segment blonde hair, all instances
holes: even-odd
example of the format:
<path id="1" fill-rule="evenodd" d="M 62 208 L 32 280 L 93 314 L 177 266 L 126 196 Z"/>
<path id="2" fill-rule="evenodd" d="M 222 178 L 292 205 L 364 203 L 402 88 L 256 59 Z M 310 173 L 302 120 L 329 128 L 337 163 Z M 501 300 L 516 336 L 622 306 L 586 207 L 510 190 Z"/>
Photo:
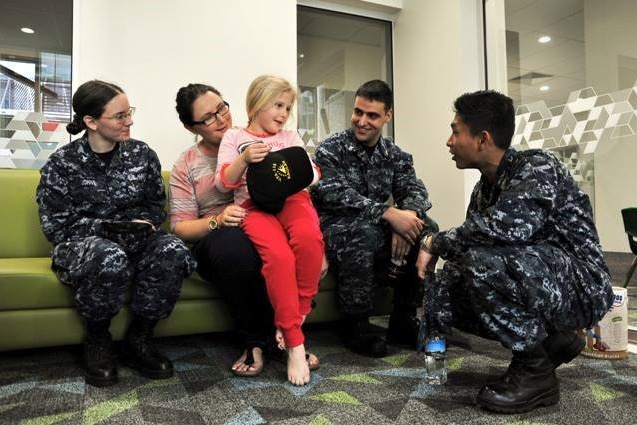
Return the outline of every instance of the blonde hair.
<path id="1" fill-rule="evenodd" d="M 274 75 L 261 75 L 253 80 L 248 89 L 246 100 L 246 108 L 249 124 L 253 121 L 259 111 L 274 103 L 281 94 L 288 92 L 292 92 L 292 103 L 296 102 L 297 93 L 293 86 L 285 79 Z"/>

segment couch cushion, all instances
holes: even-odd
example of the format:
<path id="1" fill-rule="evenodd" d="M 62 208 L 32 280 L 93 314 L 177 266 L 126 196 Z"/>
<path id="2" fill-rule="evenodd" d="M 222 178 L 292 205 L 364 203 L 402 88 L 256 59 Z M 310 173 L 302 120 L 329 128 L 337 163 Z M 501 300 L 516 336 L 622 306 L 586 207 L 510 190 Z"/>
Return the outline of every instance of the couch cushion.
<path id="1" fill-rule="evenodd" d="M 73 300 L 71 291 L 61 284 L 51 269 L 51 259 L 46 257 L 36 258 L 0 258 L 0 311 L 4 310 L 54 308 L 73 306 Z M 205 283 L 196 273 L 185 281 L 181 291 L 180 300 L 205 299 L 218 298 L 220 295 L 213 285 Z"/>
<path id="2" fill-rule="evenodd" d="M 39 171 L 30 169 L 2 169 L 0 173 L 0 196 L 3 206 L 0 210 L 0 258 L 41 257 L 49 256 L 52 248 L 41 231 L 36 200 L 36 191 L 40 176 Z"/>
<path id="3" fill-rule="evenodd" d="M 72 293 L 61 285 L 56 276 L 51 270 L 51 259 L 44 257 L 36 258 L 0 258 L 0 310 L 8 310 L 30 308 L 60 307 L 73 305 Z"/>

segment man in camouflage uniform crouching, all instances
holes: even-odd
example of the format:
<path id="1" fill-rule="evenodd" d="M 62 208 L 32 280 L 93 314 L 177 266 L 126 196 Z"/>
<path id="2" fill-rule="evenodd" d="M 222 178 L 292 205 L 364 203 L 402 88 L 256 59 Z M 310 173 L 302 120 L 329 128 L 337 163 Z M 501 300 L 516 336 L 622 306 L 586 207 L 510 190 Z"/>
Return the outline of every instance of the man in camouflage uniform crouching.
<path id="1" fill-rule="evenodd" d="M 403 263 L 394 282 L 394 309 L 391 315 L 387 335 L 390 340 L 415 346 L 419 321 L 416 316 L 416 309 L 422 298 L 420 287 L 416 282 L 415 263 L 420 235 L 427 226 L 435 226 L 434 222 L 427 218 L 426 212 L 431 206 L 425 186 L 416 176 L 411 155 L 404 152 L 390 139 L 382 137 L 382 128 L 392 119 L 393 93 L 384 81 L 374 80 L 362 85 L 356 92 L 354 108 L 351 119 L 352 128 L 332 135 L 322 142 L 316 151 L 316 162 L 321 170 L 322 178 L 312 192 L 314 202 L 320 217 L 330 268 L 336 277 L 339 309 L 344 315 L 344 341 L 353 351 L 373 357 L 383 356 L 388 352 L 385 339 L 375 334 L 367 321 L 373 307 L 374 290 L 390 266 L 390 258 Z"/>
<path id="2" fill-rule="evenodd" d="M 448 230 L 423 237 L 417 263 L 419 275 L 424 276 L 425 269 L 432 266 L 439 255 L 446 260 L 442 271 L 436 277 L 433 298 L 428 303 L 436 312 L 437 325 L 447 332 L 451 326 L 500 342 L 512 352 L 513 357 L 507 373 L 497 381 L 481 388 L 476 400 L 478 406 L 506 413 L 525 412 L 538 406 L 555 404 L 559 399 L 559 388 L 554 369 L 577 356 L 585 344 L 576 334 L 575 330 L 594 326 L 611 307 L 613 299 L 610 276 L 601 251 L 588 196 L 580 190 L 566 169 L 552 154 L 539 150 L 516 151 L 510 148 L 514 127 L 514 108 L 511 98 L 492 91 L 481 91 L 460 96 L 454 103 L 456 115 L 451 125 L 452 133 L 446 144 L 458 169 L 476 168 L 483 174 L 473 191 L 464 224 Z"/>
<path id="3" fill-rule="evenodd" d="M 111 319 L 123 306 L 130 283 L 134 284 L 131 291 L 130 306 L 133 317 L 123 345 L 124 361 L 148 378 L 161 379 L 173 376 L 173 366 L 169 359 L 157 351 L 151 340 L 156 323 L 170 314 L 178 298 L 183 279 L 195 269 L 196 264 L 187 247 L 179 238 L 160 229 L 166 215 L 164 209 L 165 195 L 159 160 L 153 150 L 143 142 L 129 138 L 127 129 L 132 123 L 132 111 L 125 96 L 117 86 L 95 80 L 82 85 L 74 96 L 73 105 L 77 113 L 73 122 L 66 128 L 73 134 L 86 129 L 85 135 L 54 152 L 42 169 L 37 194 L 42 231 L 53 246 L 52 267 L 61 281 L 73 290 L 76 308 L 86 327 L 84 346 L 85 377 L 88 384 L 99 386 L 113 385 L 117 380 L 117 368 L 109 330 Z M 105 145 L 110 150 L 100 152 Z"/>

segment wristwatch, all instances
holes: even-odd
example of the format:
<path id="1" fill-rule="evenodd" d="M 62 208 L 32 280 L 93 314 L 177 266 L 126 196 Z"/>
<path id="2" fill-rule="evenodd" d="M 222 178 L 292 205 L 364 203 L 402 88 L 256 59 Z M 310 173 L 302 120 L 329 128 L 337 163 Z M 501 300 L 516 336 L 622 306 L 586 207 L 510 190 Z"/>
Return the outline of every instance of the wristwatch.
<path id="1" fill-rule="evenodd" d="M 427 233 L 422 239 L 420 245 L 420 249 L 421 249 L 426 252 L 431 254 L 430 248 L 427 243 L 428 239 L 432 239 L 433 238 L 433 234 L 431 233 Z"/>
<path id="2" fill-rule="evenodd" d="M 214 217 L 211 217 L 208 223 L 208 227 L 209 231 L 213 231 L 217 229 L 218 229 L 219 225 L 217 220 L 217 216 L 212 216 Z"/>

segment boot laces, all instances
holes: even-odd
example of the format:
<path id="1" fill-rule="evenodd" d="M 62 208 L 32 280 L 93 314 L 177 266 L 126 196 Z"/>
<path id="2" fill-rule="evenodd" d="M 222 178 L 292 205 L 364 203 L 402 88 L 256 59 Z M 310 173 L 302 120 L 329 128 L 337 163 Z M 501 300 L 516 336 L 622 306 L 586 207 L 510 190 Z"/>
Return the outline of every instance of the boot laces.
<path id="1" fill-rule="evenodd" d="M 110 341 L 102 340 L 103 341 L 90 342 L 86 344 L 85 350 L 87 359 L 89 359 L 93 362 L 103 362 L 110 361 L 112 357 L 111 346 Z"/>
<path id="2" fill-rule="evenodd" d="M 155 358 L 159 357 L 159 353 L 151 337 L 145 334 L 141 334 L 131 339 L 131 345 L 142 355 L 150 357 Z"/>

